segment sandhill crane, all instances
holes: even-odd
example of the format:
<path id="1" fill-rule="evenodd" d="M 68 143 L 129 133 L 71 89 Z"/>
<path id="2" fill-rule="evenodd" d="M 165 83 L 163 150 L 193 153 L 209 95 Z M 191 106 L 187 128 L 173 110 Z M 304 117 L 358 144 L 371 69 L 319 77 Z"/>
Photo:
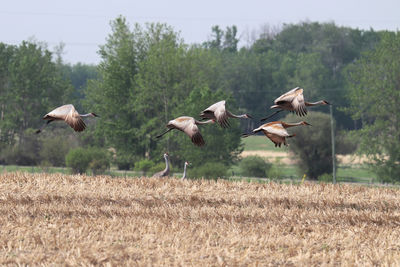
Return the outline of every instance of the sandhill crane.
<path id="1" fill-rule="evenodd" d="M 303 88 L 297 87 L 275 99 L 274 104 L 276 105 L 271 106 L 271 109 L 280 109 L 271 115 L 265 118 L 261 119 L 261 121 L 264 121 L 278 113 L 284 110 L 288 110 L 289 111 L 294 112 L 299 116 L 305 116 L 307 113 L 307 106 L 330 105 L 327 101 L 323 100 L 315 102 L 308 102 L 304 101 Z"/>
<path id="2" fill-rule="evenodd" d="M 151 177 L 153 177 L 157 178 L 169 176 L 169 170 L 170 172 L 169 163 L 169 157 L 168 153 L 164 153 L 164 157 L 166 166 L 164 170 L 156 173 Z"/>
<path id="3" fill-rule="evenodd" d="M 200 115 L 203 119 L 213 119 L 217 121 L 220 125 L 221 127 L 226 128 L 230 126 L 228 121 L 228 117 L 235 118 L 253 118 L 248 114 L 236 115 L 226 110 L 225 105 L 226 100 L 222 100 L 210 106 L 206 109 L 201 112 Z"/>
<path id="4" fill-rule="evenodd" d="M 205 143 L 197 125 L 203 124 L 212 123 L 215 121 L 213 120 L 208 120 L 203 122 L 195 120 L 193 117 L 185 116 L 183 116 L 169 121 L 166 127 L 170 129 L 161 134 L 157 136 L 156 135 L 156 139 L 161 137 L 168 132 L 174 129 L 180 130 L 181 131 L 187 134 L 191 139 L 194 144 L 198 146 L 203 146 Z"/>
<path id="5" fill-rule="evenodd" d="M 273 121 L 275 122 L 271 122 L 264 124 L 257 128 L 252 131 L 252 133 L 243 134 L 242 137 L 247 137 L 261 131 L 275 144 L 275 147 L 279 146 L 280 148 L 282 143 L 287 147 L 286 138 L 294 137 L 296 135 L 294 134 L 290 135 L 286 130 L 286 128 L 302 125 L 311 125 L 308 123 L 303 121 L 296 123 L 286 123 L 282 121 Z"/>
<path id="6" fill-rule="evenodd" d="M 181 179 L 182 180 L 184 180 L 186 178 L 187 172 L 187 167 L 190 163 L 186 161 L 185 160 L 184 166 L 184 170 L 183 175 Z"/>
<path id="7" fill-rule="evenodd" d="M 75 131 L 80 132 L 84 130 L 86 126 L 82 119 L 82 117 L 99 117 L 94 113 L 80 114 L 76 111 L 75 107 L 71 104 L 67 104 L 59 107 L 53 110 L 47 114 L 43 117 L 43 120 L 47 120 L 47 123 L 42 126 L 41 128 L 36 131 L 36 133 L 40 133 L 42 129 L 52 121 L 61 120 L 65 121 L 69 126 L 75 130 Z"/>

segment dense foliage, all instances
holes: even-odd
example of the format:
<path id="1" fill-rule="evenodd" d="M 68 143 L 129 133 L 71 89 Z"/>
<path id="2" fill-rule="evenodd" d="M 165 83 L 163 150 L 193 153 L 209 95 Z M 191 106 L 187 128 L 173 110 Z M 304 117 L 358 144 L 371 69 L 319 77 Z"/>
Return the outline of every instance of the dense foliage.
<path id="1" fill-rule="evenodd" d="M 354 119 L 361 121 L 363 127 L 354 134 L 359 137 L 360 142 L 361 152 L 367 154 L 372 161 L 373 170 L 375 170 L 381 180 L 385 182 L 400 181 L 400 68 L 400 33 L 388 33 L 384 35 L 381 43 L 373 50 L 365 54 L 348 68 L 349 96 L 351 104 L 348 110 Z"/>
<path id="2" fill-rule="evenodd" d="M 294 154 L 298 164 L 299 169 L 311 179 L 316 179 L 321 175 L 325 173 L 332 173 L 333 164 L 332 159 L 331 132 L 331 124 L 330 115 L 319 112 L 309 112 L 306 118 L 302 119 L 312 125 L 310 126 L 297 126 L 292 128 L 288 128 L 288 133 L 297 135 L 288 140 L 289 148 Z M 284 122 L 296 122 L 302 120 L 290 114 L 285 118 Z"/>

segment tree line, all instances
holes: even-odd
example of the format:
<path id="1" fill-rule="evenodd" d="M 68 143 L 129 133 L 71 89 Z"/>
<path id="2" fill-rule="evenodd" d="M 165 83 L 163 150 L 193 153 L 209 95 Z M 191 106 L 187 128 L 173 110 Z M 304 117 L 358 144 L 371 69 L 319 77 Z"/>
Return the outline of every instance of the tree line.
<path id="1" fill-rule="evenodd" d="M 269 107 L 277 96 L 296 86 L 304 87 L 307 99 L 325 99 L 334 104 L 334 114 L 338 130 L 354 131 L 354 142 L 360 143 L 360 150 L 372 156 L 384 155 L 375 159 L 384 170 L 386 162 L 391 162 L 391 172 L 384 177 L 392 177 L 399 172 L 399 154 L 393 149 L 400 141 L 395 135 L 399 123 L 395 118 L 396 104 L 389 105 L 390 100 L 396 103 L 398 96 L 398 88 L 395 62 L 399 56 L 395 48 L 398 43 L 398 33 L 340 27 L 332 23 L 304 22 L 296 24 L 285 24 L 276 31 L 262 31 L 244 47 L 240 47 L 235 25 L 222 30 L 218 25 L 211 28 L 211 39 L 200 44 L 188 45 L 173 28 L 166 24 L 154 23 L 129 25 L 122 15 L 111 22 L 111 31 L 98 52 L 102 60 L 97 66 L 81 64 L 71 65 L 63 63 L 60 53 L 52 53 L 43 44 L 25 41 L 16 46 L 0 43 L 0 134 L 2 155 L 0 161 L 5 161 L 5 157 L 29 147 L 28 142 L 36 139 L 31 131 L 42 124 L 40 118 L 50 110 L 62 104 L 73 103 L 77 109 L 94 111 L 101 116 L 84 134 L 64 133 L 55 126 L 56 136 L 48 132 L 45 140 L 65 135 L 64 142 L 70 142 L 67 147 L 93 147 L 112 148 L 114 162 L 121 168 L 133 168 L 135 163 L 145 159 L 155 162 L 162 162 L 162 153 L 168 151 L 172 156 L 172 165 L 182 165 L 186 159 L 197 166 L 218 162 L 220 168 L 225 168 L 237 161 L 242 148 L 240 133 L 259 125 L 258 119 L 269 113 Z M 251 113 L 257 120 L 249 121 L 233 121 L 230 130 L 204 126 L 201 130 L 207 145 L 200 149 L 194 149 L 190 141 L 183 135 L 172 132 L 158 142 L 154 137 L 162 131 L 169 120 L 182 115 L 197 117 L 201 110 L 222 99 L 226 99 L 228 108 L 234 112 Z M 363 145 L 362 139 L 376 132 L 381 132 L 380 137 L 390 135 L 393 144 L 385 144 L 381 137 L 374 146 Z M 37 152 L 43 150 L 43 136 L 42 142 L 35 145 Z M 30 160 L 30 164 L 41 163 Z M 380 131 L 383 126 L 388 132 Z"/>

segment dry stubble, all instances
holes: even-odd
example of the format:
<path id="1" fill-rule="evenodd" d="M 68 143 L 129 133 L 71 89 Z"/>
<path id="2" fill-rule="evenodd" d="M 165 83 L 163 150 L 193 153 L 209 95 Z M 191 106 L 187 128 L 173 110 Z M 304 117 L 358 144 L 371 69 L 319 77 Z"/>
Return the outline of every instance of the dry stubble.
<path id="1" fill-rule="evenodd" d="M 0 206 L 1 210 L 0 225 L 0 264 L 35 264 L 96 265 L 100 264 L 125 265 L 280 265 L 396 265 L 400 265 L 400 203 L 399 190 L 391 188 L 374 188 L 352 185 L 330 185 L 307 183 L 302 185 L 266 184 L 219 181 L 181 181 L 177 179 L 154 179 L 150 178 L 130 179 L 49 174 L 8 173 L 0 175 Z"/>

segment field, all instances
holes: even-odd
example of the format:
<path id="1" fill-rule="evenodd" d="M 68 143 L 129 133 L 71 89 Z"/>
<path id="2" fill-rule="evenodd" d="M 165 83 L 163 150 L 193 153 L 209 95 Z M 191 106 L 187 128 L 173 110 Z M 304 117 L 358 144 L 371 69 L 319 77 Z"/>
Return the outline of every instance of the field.
<path id="1" fill-rule="evenodd" d="M 297 184 L 231 182 L 222 180 L 215 181 L 141 178 L 137 179 L 112 178 L 108 176 L 88 176 L 57 174 L 34 174 L 15 172 L 0 174 L 0 265 L 7 265 L 139 265 L 252 266 L 283 265 L 287 266 L 334 265 L 371 266 L 400 266 L 400 195 L 398 188 L 307 183 Z"/>

